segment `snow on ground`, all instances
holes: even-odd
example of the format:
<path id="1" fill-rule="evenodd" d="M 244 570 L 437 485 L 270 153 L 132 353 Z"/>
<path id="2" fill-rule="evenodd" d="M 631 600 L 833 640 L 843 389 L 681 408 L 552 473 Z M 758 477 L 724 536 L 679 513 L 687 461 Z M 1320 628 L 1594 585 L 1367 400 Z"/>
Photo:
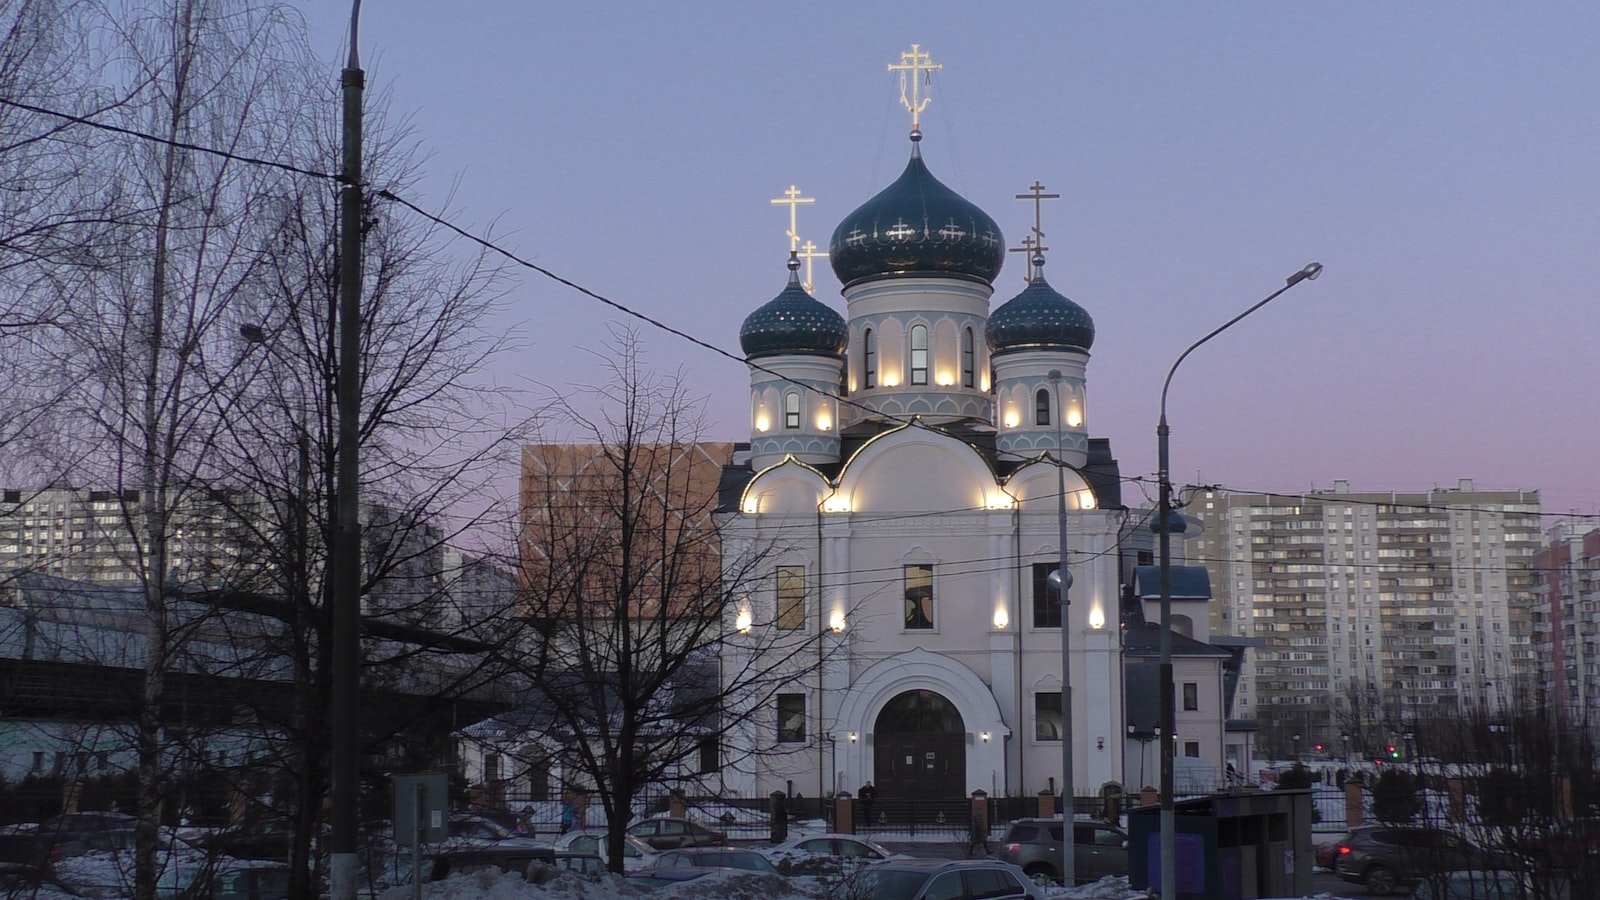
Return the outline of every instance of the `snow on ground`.
<path id="1" fill-rule="evenodd" d="M 567 873 L 544 885 L 531 885 L 515 873 L 479 872 L 425 885 L 423 895 L 426 900 L 645 900 L 825 900 L 830 896 L 824 884 L 816 879 L 761 875 L 714 875 L 677 885 L 648 890 L 632 885 L 613 875 L 594 880 Z M 1096 883 L 1069 889 L 1054 887 L 1046 888 L 1046 900 L 1146 900 L 1146 893 L 1128 889 L 1126 878 L 1108 878 Z M 407 900 L 413 895 L 410 885 L 393 888 L 379 895 L 379 900 Z"/>

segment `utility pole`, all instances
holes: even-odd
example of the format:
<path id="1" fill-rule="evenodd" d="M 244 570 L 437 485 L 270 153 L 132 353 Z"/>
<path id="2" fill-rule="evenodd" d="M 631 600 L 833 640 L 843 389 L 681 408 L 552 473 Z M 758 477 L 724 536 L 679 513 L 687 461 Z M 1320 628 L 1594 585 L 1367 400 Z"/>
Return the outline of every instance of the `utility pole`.
<path id="1" fill-rule="evenodd" d="M 348 60 L 341 76 L 343 107 L 343 166 L 340 178 L 339 345 L 337 412 L 339 431 L 336 494 L 336 528 L 330 552 L 327 596 L 331 614 L 330 885 L 333 900 L 356 900 L 358 883 L 357 827 L 360 777 L 360 728 L 359 724 L 361 547 L 359 509 L 359 437 L 361 408 L 360 385 L 363 195 L 362 186 L 362 129 L 364 78 L 357 50 L 360 0 L 353 0 Z"/>

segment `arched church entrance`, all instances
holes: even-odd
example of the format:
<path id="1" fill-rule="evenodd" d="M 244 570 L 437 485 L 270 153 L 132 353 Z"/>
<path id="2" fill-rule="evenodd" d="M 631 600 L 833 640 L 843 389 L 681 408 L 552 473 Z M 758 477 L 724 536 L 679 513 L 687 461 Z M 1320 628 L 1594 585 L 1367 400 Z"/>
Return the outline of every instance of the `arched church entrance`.
<path id="1" fill-rule="evenodd" d="M 916 690 L 902 693 L 890 700 L 878 715 L 873 732 L 875 785 L 881 798 L 964 798 L 966 785 L 965 728 L 959 710 L 947 699 L 934 691 Z"/>

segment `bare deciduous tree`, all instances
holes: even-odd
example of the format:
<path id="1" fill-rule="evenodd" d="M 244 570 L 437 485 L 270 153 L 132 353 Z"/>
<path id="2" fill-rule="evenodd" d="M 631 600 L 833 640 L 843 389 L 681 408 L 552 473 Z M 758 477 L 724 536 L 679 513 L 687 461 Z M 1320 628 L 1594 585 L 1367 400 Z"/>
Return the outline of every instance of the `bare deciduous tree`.
<path id="1" fill-rule="evenodd" d="M 527 447 L 524 460 L 520 603 L 501 627 L 510 637 L 500 649 L 509 672 L 530 687 L 530 708 L 558 752 L 571 787 L 594 792 L 607 815 L 610 866 L 622 871 L 624 832 L 637 801 L 648 789 L 693 784 L 736 754 L 758 752 L 746 742 L 725 740 L 745 723 L 748 711 L 770 707 L 780 689 L 810 670 L 804 660 L 820 660 L 820 630 L 766 628 L 736 651 L 736 612 L 758 581 L 771 575 L 773 547 L 724 546 L 717 521 L 719 479 L 731 445 L 704 444 L 699 408 L 676 381 L 657 378 L 645 371 L 636 337 L 622 333 L 607 354 L 615 378 L 608 384 L 555 400 L 552 416 L 571 440 Z"/>

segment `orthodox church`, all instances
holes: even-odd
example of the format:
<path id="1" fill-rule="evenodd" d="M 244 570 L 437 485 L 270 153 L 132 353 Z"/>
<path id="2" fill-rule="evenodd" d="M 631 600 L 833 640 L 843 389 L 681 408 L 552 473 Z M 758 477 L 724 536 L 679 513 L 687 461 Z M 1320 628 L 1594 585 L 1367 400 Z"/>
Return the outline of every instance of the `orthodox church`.
<path id="1" fill-rule="evenodd" d="M 931 65 L 915 45 L 899 68 L 913 72 L 909 160 L 898 179 L 837 223 L 826 256 L 843 289 L 844 316 L 810 294 L 799 277 L 800 256 L 791 251 L 787 286 L 746 318 L 739 336 L 750 374 L 750 443 L 723 472 L 721 518 L 725 558 L 765 554 L 770 576 L 756 581 L 739 601 L 731 653 L 768 654 L 763 628 L 814 634 L 822 646 L 802 659 L 767 661 L 795 673 L 770 705 L 742 711 L 743 740 L 766 751 L 724 767 L 728 787 L 753 794 L 785 789 L 826 795 L 873 781 L 879 796 L 960 797 L 980 789 L 996 796 L 1060 790 L 1065 757 L 1072 761 L 1071 787 L 1082 796 L 1127 779 L 1143 747 L 1124 713 L 1124 590 L 1152 536 L 1122 503 L 1119 470 L 1107 440 L 1091 437 L 1087 373 L 1096 328 L 1088 311 L 1052 287 L 1046 277 L 1036 182 L 1034 233 L 1023 243 L 1029 269 L 1025 288 L 1012 298 L 993 295 L 1008 248 L 993 217 L 937 180 L 924 158 L 915 79 Z M 1222 732 L 1219 666 L 1207 659 L 1196 692 L 1214 701 L 1206 755 L 1219 766 Z M 1054 578 L 1064 556 L 1069 578 L 1064 616 Z"/>

